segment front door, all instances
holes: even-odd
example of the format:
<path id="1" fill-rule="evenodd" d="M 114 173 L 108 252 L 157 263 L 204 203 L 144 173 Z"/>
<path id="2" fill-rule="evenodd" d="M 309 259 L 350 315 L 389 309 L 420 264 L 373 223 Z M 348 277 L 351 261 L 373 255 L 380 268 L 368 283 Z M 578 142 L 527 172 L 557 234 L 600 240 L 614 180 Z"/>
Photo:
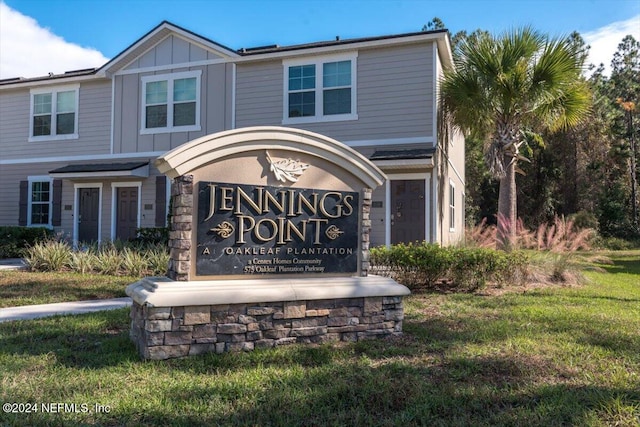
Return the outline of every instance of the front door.
<path id="1" fill-rule="evenodd" d="M 391 244 L 406 243 L 425 240 L 425 180 L 391 180 Z"/>
<path id="2" fill-rule="evenodd" d="M 116 239 L 127 241 L 136 238 L 138 225 L 138 187 L 117 187 L 116 234 Z"/>
<path id="3" fill-rule="evenodd" d="M 80 188 L 78 191 L 78 198 L 79 202 L 78 211 L 78 241 L 85 243 L 89 243 L 98 241 L 99 213 L 99 202 L 100 192 L 99 188 Z"/>

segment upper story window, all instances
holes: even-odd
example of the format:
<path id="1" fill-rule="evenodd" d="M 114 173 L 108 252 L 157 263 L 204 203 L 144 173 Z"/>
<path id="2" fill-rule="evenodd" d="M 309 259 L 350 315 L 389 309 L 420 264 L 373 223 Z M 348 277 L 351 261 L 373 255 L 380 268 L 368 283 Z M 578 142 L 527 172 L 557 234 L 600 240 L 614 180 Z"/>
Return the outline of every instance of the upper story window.
<path id="1" fill-rule="evenodd" d="M 50 178 L 46 177 L 34 177 L 29 179 L 28 222 L 28 226 L 51 226 L 52 202 L 52 183 Z"/>
<path id="2" fill-rule="evenodd" d="M 146 134 L 172 132 L 200 131 L 200 84 L 201 70 L 193 71 L 161 75 L 146 76 L 142 77 L 142 102 L 143 108 L 141 133 Z"/>
<path id="3" fill-rule="evenodd" d="M 324 57 L 290 60 L 284 61 L 284 109 L 283 124 L 289 124 L 328 121 L 357 120 L 356 98 L 356 65 L 357 53 L 349 53 Z"/>
<path id="4" fill-rule="evenodd" d="M 31 120 L 29 141 L 72 139 L 78 139 L 78 111 L 79 85 L 71 85 L 55 88 L 31 89 Z"/>

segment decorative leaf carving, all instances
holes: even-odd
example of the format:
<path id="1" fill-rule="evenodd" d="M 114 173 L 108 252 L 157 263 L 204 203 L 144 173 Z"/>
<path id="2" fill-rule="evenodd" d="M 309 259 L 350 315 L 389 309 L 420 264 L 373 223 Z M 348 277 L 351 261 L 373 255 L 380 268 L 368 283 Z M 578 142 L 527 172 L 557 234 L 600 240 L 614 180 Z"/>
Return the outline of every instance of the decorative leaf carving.
<path id="1" fill-rule="evenodd" d="M 224 239 L 225 239 L 231 236 L 235 230 L 234 226 L 229 222 L 228 221 L 224 221 L 216 227 L 215 227 L 209 230 L 215 232 Z"/>
<path id="2" fill-rule="evenodd" d="M 282 182 L 297 182 L 299 178 L 309 166 L 309 164 L 302 163 L 299 161 L 291 159 L 291 158 L 283 160 L 275 161 L 269 155 L 268 151 L 266 151 L 266 158 L 270 165 L 270 171 L 274 173 L 276 179 Z"/>
<path id="3" fill-rule="evenodd" d="M 334 240 L 344 233 L 344 232 L 340 230 L 337 226 L 333 225 L 329 226 L 331 227 L 328 227 L 325 233 L 328 238 L 332 240 Z"/>

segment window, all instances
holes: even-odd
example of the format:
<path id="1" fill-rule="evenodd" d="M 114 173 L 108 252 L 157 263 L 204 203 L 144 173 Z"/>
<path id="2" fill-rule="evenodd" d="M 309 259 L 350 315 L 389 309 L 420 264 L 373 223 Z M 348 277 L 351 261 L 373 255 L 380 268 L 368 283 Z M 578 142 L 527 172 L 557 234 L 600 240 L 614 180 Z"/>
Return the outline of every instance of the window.
<path id="1" fill-rule="evenodd" d="M 319 121 L 356 120 L 357 116 L 355 107 L 356 93 L 355 75 L 357 54 L 351 52 L 350 54 L 302 60 L 290 60 L 284 62 L 284 101 L 285 106 L 283 120 L 283 124 L 312 122 Z"/>
<path id="2" fill-rule="evenodd" d="M 74 85 L 56 88 L 54 91 L 50 88 L 46 89 L 31 90 L 31 121 L 29 141 L 33 141 L 59 139 L 78 139 L 78 134 L 77 127 L 79 85 Z"/>
<path id="3" fill-rule="evenodd" d="M 29 179 L 29 184 L 28 225 L 47 226 L 51 226 L 52 200 L 52 185 L 51 180 L 45 177 L 37 177 Z"/>
<path id="4" fill-rule="evenodd" d="M 143 105 L 141 134 L 171 132 L 194 131 L 200 131 L 200 82 L 201 70 L 158 76 L 148 76 L 142 77 L 142 103 Z"/>
<path id="5" fill-rule="evenodd" d="M 449 187 L 449 215 L 450 231 L 455 231 L 455 187 L 451 181 L 450 180 Z"/>

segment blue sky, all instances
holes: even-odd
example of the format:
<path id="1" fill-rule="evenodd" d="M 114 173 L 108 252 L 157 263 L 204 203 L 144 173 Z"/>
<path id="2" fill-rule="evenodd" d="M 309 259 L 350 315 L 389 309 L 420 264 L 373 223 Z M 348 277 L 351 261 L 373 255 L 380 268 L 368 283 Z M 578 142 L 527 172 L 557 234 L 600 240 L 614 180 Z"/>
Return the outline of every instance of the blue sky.
<path id="1" fill-rule="evenodd" d="M 529 25 L 548 34 L 565 35 L 578 30 L 599 55 L 593 62 L 609 62 L 623 35 L 629 33 L 640 40 L 640 0 L 413 0 L 171 0 L 0 0 L 0 77 L 30 76 L 103 65 L 99 62 L 114 57 L 162 21 L 166 20 L 234 49 L 273 44 L 286 45 L 333 39 L 339 35 L 342 39 L 419 31 L 434 16 L 440 17 L 452 34 L 462 30 L 472 31 L 478 28 L 498 33 L 517 26 Z"/>

